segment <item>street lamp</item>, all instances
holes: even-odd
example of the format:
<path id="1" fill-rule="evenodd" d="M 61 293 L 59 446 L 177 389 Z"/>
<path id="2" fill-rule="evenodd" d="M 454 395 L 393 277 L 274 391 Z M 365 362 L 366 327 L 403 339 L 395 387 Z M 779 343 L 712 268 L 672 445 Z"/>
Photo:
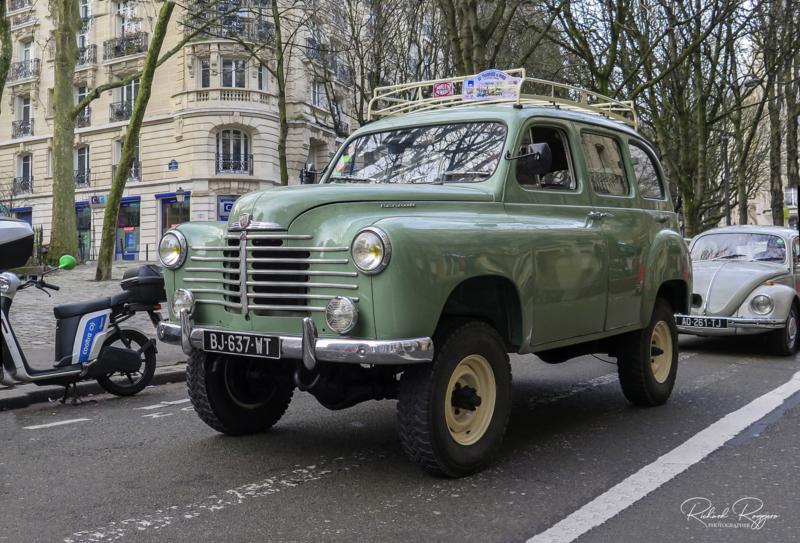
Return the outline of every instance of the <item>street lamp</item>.
<path id="1" fill-rule="evenodd" d="M 181 204 L 184 203 L 186 195 L 186 191 L 180 187 L 179 187 L 176 192 L 175 194 L 177 203 Z"/>

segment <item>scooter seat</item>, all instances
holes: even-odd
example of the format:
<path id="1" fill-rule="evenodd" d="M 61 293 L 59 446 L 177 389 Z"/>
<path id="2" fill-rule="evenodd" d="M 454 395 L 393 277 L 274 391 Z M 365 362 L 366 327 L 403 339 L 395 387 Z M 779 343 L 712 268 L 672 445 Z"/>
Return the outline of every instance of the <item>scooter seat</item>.
<path id="1" fill-rule="evenodd" d="M 82 315 L 113 308 L 123 304 L 127 301 L 130 294 L 126 291 L 107 297 L 87 302 L 82 302 L 70 304 L 65 304 L 54 307 L 54 316 L 59 320 Z"/>

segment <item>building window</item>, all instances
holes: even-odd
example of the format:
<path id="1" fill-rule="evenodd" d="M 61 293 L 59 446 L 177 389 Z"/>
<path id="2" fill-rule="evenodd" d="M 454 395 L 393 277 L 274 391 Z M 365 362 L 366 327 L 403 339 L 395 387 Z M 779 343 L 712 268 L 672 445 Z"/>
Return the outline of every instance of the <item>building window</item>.
<path id="1" fill-rule="evenodd" d="M 16 99 L 17 104 L 16 113 L 16 119 L 12 125 L 12 138 L 20 138 L 34 135 L 32 103 L 30 96 L 21 96 Z"/>
<path id="2" fill-rule="evenodd" d="M 200 59 L 200 88 L 209 88 L 211 85 L 211 74 L 210 63 L 209 59 Z"/>
<path id="3" fill-rule="evenodd" d="M 325 108 L 325 93 L 324 82 L 320 81 L 313 81 L 311 88 L 311 94 L 312 104 L 316 107 L 321 108 Z"/>
<path id="4" fill-rule="evenodd" d="M 20 43 L 20 60 L 23 62 L 28 63 L 33 60 L 33 41 L 25 41 Z"/>
<path id="5" fill-rule="evenodd" d="M 135 0 L 126 2 L 118 2 L 116 5 L 116 27 L 117 35 L 122 37 L 126 35 L 139 33 L 141 30 L 141 20 L 137 15 L 137 8 Z"/>
<path id="6" fill-rule="evenodd" d="M 138 144 L 137 144 L 134 154 L 134 159 L 128 177 L 128 181 L 141 181 L 140 147 Z M 124 143 L 124 140 L 118 140 L 115 142 L 114 163 L 112 167 L 112 177 L 115 177 L 116 171 L 121 160 Z"/>
<path id="7" fill-rule="evenodd" d="M 267 91 L 268 77 L 268 71 L 266 67 L 262 64 L 260 64 L 258 70 L 258 90 Z"/>
<path id="8" fill-rule="evenodd" d="M 232 88 L 245 88 L 246 70 L 246 60 L 227 59 L 223 59 L 222 64 L 222 86 Z"/>
<path id="9" fill-rule="evenodd" d="M 29 194 L 33 192 L 33 158 L 31 154 L 23 154 L 18 157 L 17 164 L 17 176 L 14 180 L 13 185 L 13 192 L 15 195 L 24 194 Z"/>
<path id="10" fill-rule="evenodd" d="M 89 146 L 82 146 L 77 149 L 76 154 L 75 177 L 76 188 L 84 188 L 90 186 L 90 153 Z"/>
<path id="11" fill-rule="evenodd" d="M 180 224 L 185 223 L 190 221 L 190 195 L 186 195 L 182 203 L 177 202 L 177 198 L 173 197 L 161 199 L 161 219 L 162 235 L 168 230 L 174 228 Z"/>
<path id="12" fill-rule="evenodd" d="M 220 132 L 217 137 L 216 173 L 240 173 L 252 175 L 252 156 L 250 153 L 250 147 L 249 136 L 241 130 L 233 129 L 227 129 Z"/>
<path id="13" fill-rule="evenodd" d="M 140 79 L 136 78 L 117 90 L 117 102 L 111 104 L 110 117 L 111 122 L 116 122 L 130 119 L 133 107 L 140 88 Z"/>

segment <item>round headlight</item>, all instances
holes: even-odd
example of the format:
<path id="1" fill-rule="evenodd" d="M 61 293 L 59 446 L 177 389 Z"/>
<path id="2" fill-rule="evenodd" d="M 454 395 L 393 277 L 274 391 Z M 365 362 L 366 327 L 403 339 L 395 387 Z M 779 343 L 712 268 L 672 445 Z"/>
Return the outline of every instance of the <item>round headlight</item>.
<path id="1" fill-rule="evenodd" d="M 159 245 L 159 259 L 164 266 L 170 269 L 176 269 L 183 265 L 186 257 L 187 249 L 186 239 L 179 231 L 169 231 L 162 238 Z"/>
<path id="2" fill-rule="evenodd" d="M 357 323 L 358 312 L 354 302 L 350 298 L 344 297 L 336 297 L 329 302 L 326 307 L 325 314 L 326 321 L 329 327 L 334 331 L 340 334 L 345 334 L 351 331 Z"/>
<path id="3" fill-rule="evenodd" d="M 372 274 L 376 274 L 385 269 L 389 262 L 391 255 L 391 245 L 387 234 L 380 229 L 375 227 L 371 227 L 363 230 L 356 235 L 352 243 L 351 252 L 356 267 L 364 273 Z"/>
<path id="4" fill-rule="evenodd" d="M 176 316 L 180 316 L 182 312 L 187 311 L 191 313 L 195 302 L 193 294 L 189 290 L 183 289 L 177 289 L 174 293 L 172 300 L 172 310 Z"/>
<path id="5" fill-rule="evenodd" d="M 773 311 L 774 305 L 771 297 L 761 294 L 763 295 L 758 295 L 753 298 L 750 303 L 751 309 L 756 313 L 760 315 L 765 315 Z"/>

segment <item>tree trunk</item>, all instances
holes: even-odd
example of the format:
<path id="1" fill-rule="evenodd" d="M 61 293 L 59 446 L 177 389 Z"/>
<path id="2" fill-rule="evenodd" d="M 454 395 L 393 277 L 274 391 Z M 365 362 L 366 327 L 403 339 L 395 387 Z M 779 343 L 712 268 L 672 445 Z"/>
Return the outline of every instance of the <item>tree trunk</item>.
<path id="1" fill-rule="evenodd" d="M 273 22 L 275 30 L 274 37 L 276 60 L 276 77 L 278 88 L 278 106 L 279 122 L 278 151 L 280 175 L 280 181 L 281 185 L 288 185 L 289 178 L 286 152 L 288 135 L 289 129 L 287 115 L 287 109 L 285 55 L 282 42 L 281 22 L 281 18 L 278 7 L 277 2 L 272 2 L 271 7 Z"/>
<path id="2" fill-rule="evenodd" d="M 769 169 L 771 208 L 773 224 L 780 226 L 784 225 L 784 202 L 783 187 L 781 175 L 781 151 L 782 147 L 781 118 L 781 82 L 774 80 L 768 85 L 769 99 L 768 107 L 769 129 Z"/>
<path id="3" fill-rule="evenodd" d="M 800 112 L 798 105 L 797 90 L 800 85 L 795 79 L 795 75 L 800 75 L 800 67 L 797 66 L 798 60 L 798 56 L 788 63 L 784 93 L 786 104 L 786 163 L 787 183 L 789 187 L 797 187 L 800 183 L 800 172 L 798 168 L 799 151 L 798 150 L 798 123 Z"/>
<path id="4" fill-rule="evenodd" d="M 13 56 L 13 46 L 10 28 L 10 21 L 6 15 L 6 0 L 0 0 L 0 95 L 3 92 Z M 2 107 L 2 103 L 0 103 L 0 108 Z"/>
<path id="5" fill-rule="evenodd" d="M 116 231 L 121 200 L 137 150 L 142 125 L 151 94 L 155 73 L 159 60 L 159 56 L 166 36 L 167 30 L 175 5 L 171 0 L 162 4 L 145 60 L 138 94 L 134 104 L 120 159 L 109 194 L 104 219 L 101 242 L 96 273 L 96 281 L 111 280 L 112 265 L 116 244 Z"/>
<path id="6" fill-rule="evenodd" d="M 77 46 L 77 33 L 81 24 L 79 8 L 79 0 L 55 0 L 50 5 L 55 8 L 56 27 L 53 34 L 55 53 L 54 66 L 55 78 L 53 100 L 54 117 L 53 158 L 53 207 L 48 263 L 55 264 L 64 254 L 75 254 L 77 249 L 75 198 L 74 161 L 73 153 L 75 125 L 72 113 L 74 102 L 74 76 L 78 53 Z"/>

